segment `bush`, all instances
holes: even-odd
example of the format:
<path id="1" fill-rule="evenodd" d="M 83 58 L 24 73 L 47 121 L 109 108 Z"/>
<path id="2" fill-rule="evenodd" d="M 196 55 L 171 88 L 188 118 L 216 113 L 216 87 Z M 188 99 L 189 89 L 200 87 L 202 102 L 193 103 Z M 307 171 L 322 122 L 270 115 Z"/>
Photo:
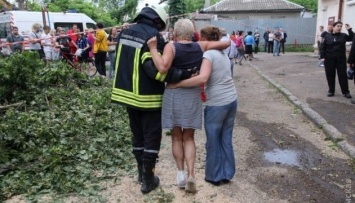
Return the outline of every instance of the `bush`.
<path id="1" fill-rule="evenodd" d="M 11 56 L 0 62 L 0 85 L 1 105 L 11 106 L 11 104 L 23 101 L 22 105 L 5 108 L 0 108 L 0 201 L 17 194 L 25 194 L 31 197 L 36 194 L 44 193 L 65 194 L 71 192 L 81 193 L 82 191 L 92 187 L 103 177 L 114 175 L 117 169 L 132 169 L 132 158 L 130 141 L 131 137 L 126 113 L 124 107 L 110 104 L 111 82 L 98 77 L 89 80 L 85 75 L 72 69 L 65 64 L 58 64 L 57 68 L 44 68 L 42 63 L 34 58 L 33 52 Z"/>

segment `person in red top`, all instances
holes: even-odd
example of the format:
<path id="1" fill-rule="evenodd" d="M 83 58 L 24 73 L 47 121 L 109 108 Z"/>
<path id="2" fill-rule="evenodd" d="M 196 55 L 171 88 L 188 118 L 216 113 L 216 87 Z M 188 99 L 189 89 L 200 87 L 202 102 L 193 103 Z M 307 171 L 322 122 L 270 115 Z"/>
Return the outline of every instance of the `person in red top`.
<path id="1" fill-rule="evenodd" d="M 77 33 L 78 27 L 77 29 L 77 24 L 73 24 L 72 29 L 69 29 L 67 32 L 68 37 L 72 40 L 72 43 L 70 45 L 70 51 L 71 53 L 75 53 L 77 48 L 76 49 L 75 45 L 77 41 Z"/>

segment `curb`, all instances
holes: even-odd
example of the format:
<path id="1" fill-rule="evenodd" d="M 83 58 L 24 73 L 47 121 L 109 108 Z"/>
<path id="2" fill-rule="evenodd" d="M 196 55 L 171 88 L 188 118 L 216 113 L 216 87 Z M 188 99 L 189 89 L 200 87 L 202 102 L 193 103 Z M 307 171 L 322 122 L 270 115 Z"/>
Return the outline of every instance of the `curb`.
<path id="1" fill-rule="evenodd" d="M 310 108 L 307 103 L 304 103 L 301 101 L 288 90 L 271 78 L 263 73 L 262 72 L 258 67 L 250 63 L 248 64 L 255 69 L 261 77 L 267 81 L 275 87 L 294 105 L 298 108 L 301 109 L 304 114 L 324 132 L 327 136 L 331 138 L 332 141 L 336 143 L 338 147 L 350 157 L 355 159 L 355 146 L 350 145 L 345 139 L 341 132 L 340 132 L 332 125 L 328 124 L 326 120 L 320 115 L 315 111 Z"/>

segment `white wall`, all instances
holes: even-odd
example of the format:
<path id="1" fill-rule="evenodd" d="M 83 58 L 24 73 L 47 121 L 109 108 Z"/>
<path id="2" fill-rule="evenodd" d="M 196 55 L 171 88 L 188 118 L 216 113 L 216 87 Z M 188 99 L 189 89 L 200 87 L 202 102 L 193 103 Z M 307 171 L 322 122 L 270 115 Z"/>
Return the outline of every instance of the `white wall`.
<path id="1" fill-rule="evenodd" d="M 317 26 L 317 33 L 321 24 L 322 25 L 326 28 L 328 23 L 328 18 L 334 16 L 335 16 L 335 21 L 338 21 L 339 0 L 318 0 L 318 5 Z M 346 23 L 350 25 L 353 29 L 355 32 L 355 0 L 344 0 L 343 6 L 342 17 L 342 21 L 344 24 Z M 347 32 L 344 25 L 343 28 L 342 32 L 348 33 Z M 316 33 L 315 33 L 316 36 L 318 34 Z M 315 44 L 316 46 L 316 42 L 315 40 Z"/>

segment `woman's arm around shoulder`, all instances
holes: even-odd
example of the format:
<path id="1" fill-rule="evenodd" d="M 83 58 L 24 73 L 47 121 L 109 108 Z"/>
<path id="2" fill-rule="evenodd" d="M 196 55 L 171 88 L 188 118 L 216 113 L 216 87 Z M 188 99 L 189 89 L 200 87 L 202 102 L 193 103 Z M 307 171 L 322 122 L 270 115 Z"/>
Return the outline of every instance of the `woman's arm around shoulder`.
<path id="1" fill-rule="evenodd" d="M 200 41 L 196 42 L 201 46 L 202 51 L 210 50 L 214 49 L 221 50 L 228 48 L 230 45 L 230 40 L 226 41 Z"/>
<path id="2" fill-rule="evenodd" d="M 211 61 L 205 58 L 204 57 L 201 67 L 200 72 L 198 75 L 185 80 L 183 80 L 177 83 L 172 84 L 168 84 L 168 88 L 188 87 L 193 87 L 198 86 L 205 83 L 209 80 L 212 70 L 212 65 Z"/>
<path id="3" fill-rule="evenodd" d="M 164 50 L 162 55 L 158 52 L 157 45 L 157 38 L 155 37 L 153 37 L 147 41 L 147 44 L 150 50 L 151 55 L 153 60 L 156 67 L 160 73 L 167 73 L 169 69 L 171 66 L 174 56 L 173 46 L 175 46 L 171 43 L 169 43 L 165 45 Z"/>

